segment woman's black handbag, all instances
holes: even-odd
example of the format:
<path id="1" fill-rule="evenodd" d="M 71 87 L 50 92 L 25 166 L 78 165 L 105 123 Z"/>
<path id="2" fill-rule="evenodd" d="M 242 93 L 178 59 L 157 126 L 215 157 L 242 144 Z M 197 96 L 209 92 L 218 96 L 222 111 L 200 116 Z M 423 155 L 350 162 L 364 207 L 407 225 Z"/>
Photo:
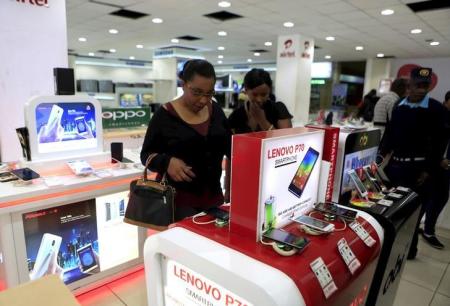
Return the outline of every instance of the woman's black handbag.
<path id="1" fill-rule="evenodd" d="M 135 225 L 158 230 L 165 230 L 169 224 L 174 223 L 174 216 L 175 210 L 174 203 L 175 189 L 167 183 L 166 174 L 163 175 L 163 178 L 159 181 L 149 180 L 147 177 L 147 170 L 151 161 L 156 154 L 152 154 L 148 159 L 144 170 L 143 177 L 137 180 L 131 181 L 130 188 L 129 202 L 125 213 L 124 222 Z"/>

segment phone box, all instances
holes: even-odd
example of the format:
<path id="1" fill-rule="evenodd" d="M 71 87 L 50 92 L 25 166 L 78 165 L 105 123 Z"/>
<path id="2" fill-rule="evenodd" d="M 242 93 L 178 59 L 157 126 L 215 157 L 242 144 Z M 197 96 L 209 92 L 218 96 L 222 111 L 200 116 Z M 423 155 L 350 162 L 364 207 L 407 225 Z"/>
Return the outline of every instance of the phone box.
<path id="1" fill-rule="evenodd" d="M 312 209 L 313 205 L 317 200 L 318 189 L 324 139 L 324 131 L 302 127 L 235 135 L 232 144 L 231 196 L 230 230 L 240 235 L 246 235 L 258 241 L 263 231 L 272 228 L 280 228 L 291 222 L 290 217 L 303 214 Z"/>
<path id="2" fill-rule="evenodd" d="M 56 275 L 48 275 L 37 280 L 29 282 L 7 290 L 0 292 L 0 305 L 29 306 L 29 305 L 38 306 L 79 306 L 79 304 L 72 293 Z"/>
<path id="3" fill-rule="evenodd" d="M 324 141 L 322 159 L 322 172 L 320 177 L 319 192 L 318 201 L 323 202 L 332 200 L 333 193 L 334 181 L 336 169 L 336 163 L 338 151 L 340 129 L 337 127 L 333 127 L 325 125 L 307 125 L 306 127 L 323 130 L 325 132 L 324 137 Z"/>

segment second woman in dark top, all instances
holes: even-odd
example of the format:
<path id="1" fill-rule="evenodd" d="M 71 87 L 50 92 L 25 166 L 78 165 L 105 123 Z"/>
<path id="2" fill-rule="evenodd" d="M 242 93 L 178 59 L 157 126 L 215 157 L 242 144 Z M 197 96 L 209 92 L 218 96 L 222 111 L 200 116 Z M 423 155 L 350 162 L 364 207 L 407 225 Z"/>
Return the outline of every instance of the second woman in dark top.
<path id="1" fill-rule="evenodd" d="M 183 96 L 165 104 L 155 113 L 150 122 L 144 141 L 141 153 L 141 161 L 145 164 L 149 156 L 153 153 L 157 153 L 150 163 L 150 169 L 161 174 L 167 172 L 169 182 L 176 190 L 175 203 L 176 207 L 175 218 L 179 220 L 211 207 L 221 205 L 224 200 L 220 183 L 220 179 L 222 172 L 222 162 L 224 155 L 230 158 L 231 138 L 231 133 L 225 116 L 220 106 L 212 100 L 216 78 L 214 68 L 209 62 L 202 60 L 191 60 L 186 62 L 179 77 L 183 80 Z"/>
<path id="2" fill-rule="evenodd" d="M 248 98 L 246 102 L 229 116 L 229 124 L 234 134 L 258 131 L 265 131 L 275 129 L 288 128 L 292 127 L 292 116 L 282 102 L 276 102 L 270 99 L 272 92 L 272 81 L 268 72 L 262 69 L 254 69 L 250 71 L 245 75 L 243 85 Z"/>

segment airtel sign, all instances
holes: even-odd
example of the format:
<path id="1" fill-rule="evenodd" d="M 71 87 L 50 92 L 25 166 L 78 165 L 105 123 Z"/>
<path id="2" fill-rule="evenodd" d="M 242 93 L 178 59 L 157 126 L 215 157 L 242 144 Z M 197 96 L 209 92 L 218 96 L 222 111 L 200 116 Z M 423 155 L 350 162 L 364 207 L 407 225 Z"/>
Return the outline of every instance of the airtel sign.
<path id="1" fill-rule="evenodd" d="M 16 0 L 16 2 L 24 3 L 28 3 L 32 5 L 41 6 L 48 6 L 48 0 Z"/>

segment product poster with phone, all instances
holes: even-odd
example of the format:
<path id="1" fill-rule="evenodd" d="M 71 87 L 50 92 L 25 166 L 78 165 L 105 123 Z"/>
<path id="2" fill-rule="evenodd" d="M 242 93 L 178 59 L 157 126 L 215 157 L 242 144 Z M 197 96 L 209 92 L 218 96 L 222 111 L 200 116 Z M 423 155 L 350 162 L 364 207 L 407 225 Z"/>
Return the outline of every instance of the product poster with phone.
<path id="1" fill-rule="evenodd" d="M 278 228 L 283 226 L 290 222 L 290 218 L 300 215 L 311 209 L 311 208 L 317 200 L 319 180 L 322 157 L 323 143 L 324 136 L 323 131 L 316 131 L 288 137 L 278 138 L 271 138 L 264 140 L 262 156 L 263 159 L 261 171 L 261 190 L 259 202 L 259 228 L 264 231 L 270 228 Z"/>
<path id="2" fill-rule="evenodd" d="M 354 187 L 353 183 L 349 174 L 349 170 L 354 170 L 370 164 L 373 162 L 375 162 L 378 150 L 378 146 L 360 151 L 347 154 L 344 158 L 344 163 L 342 183 L 341 194 L 352 190 Z"/>
<path id="3" fill-rule="evenodd" d="M 41 153 L 46 153 L 58 151 L 64 151 L 72 149 L 87 148 L 95 148 L 97 144 L 96 137 L 97 137 L 96 128 L 95 108 L 93 104 L 88 102 L 72 103 L 42 103 L 38 105 L 35 110 L 36 127 L 38 150 Z"/>
<path id="4" fill-rule="evenodd" d="M 30 280 L 35 280 L 49 274 L 57 274 L 66 285 L 136 258 L 139 257 L 138 232 L 136 227 L 123 223 L 123 216 L 128 200 L 126 191 L 112 195 L 61 206 L 22 214 L 28 268 Z M 107 211 L 106 203 L 110 204 L 109 213 Z"/>

